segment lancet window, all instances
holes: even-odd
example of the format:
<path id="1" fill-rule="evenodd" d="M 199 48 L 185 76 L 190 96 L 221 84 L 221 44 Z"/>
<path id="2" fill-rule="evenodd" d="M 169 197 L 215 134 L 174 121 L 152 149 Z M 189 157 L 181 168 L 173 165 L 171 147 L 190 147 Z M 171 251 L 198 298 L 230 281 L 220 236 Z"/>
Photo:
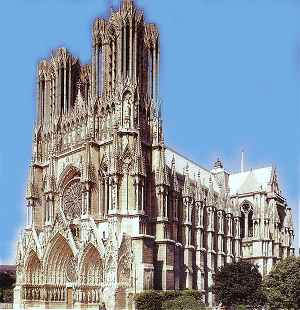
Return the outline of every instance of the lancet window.
<path id="1" fill-rule="evenodd" d="M 241 238 L 248 238 L 253 236 L 253 209 L 251 205 L 247 202 L 244 202 L 241 208 L 241 230 L 240 232 Z"/>

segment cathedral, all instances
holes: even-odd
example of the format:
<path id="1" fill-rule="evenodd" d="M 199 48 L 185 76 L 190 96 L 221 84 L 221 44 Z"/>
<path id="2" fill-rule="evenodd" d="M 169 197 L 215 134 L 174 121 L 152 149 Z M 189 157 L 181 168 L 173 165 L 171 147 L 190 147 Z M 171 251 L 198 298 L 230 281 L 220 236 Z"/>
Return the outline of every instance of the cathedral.
<path id="1" fill-rule="evenodd" d="M 205 304 L 214 305 L 214 297 L 209 289 L 215 272 L 221 265 L 243 259 L 256 263 L 263 275 L 269 272 L 275 262 L 294 253 L 293 244 L 294 234 L 291 211 L 279 187 L 277 171 L 272 166 L 244 171 L 243 164 L 239 173 L 229 173 L 219 159 L 209 168 L 202 167 L 167 146 L 164 140 L 159 101 L 160 45 L 158 28 L 144 19 L 143 12 L 134 5 L 133 0 L 122 0 L 119 8 L 111 11 L 108 19 L 96 18 L 92 28 L 92 52 L 90 64 L 83 64 L 65 48 L 60 48 L 38 64 L 37 76 L 36 115 L 26 196 L 27 221 L 17 246 L 16 268 L 17 280 L 14 292 L 14 307 L 19 308 L 78 308 L 97 309 L 104 304 L 107 310 L 134 309 L 134 294 L 147 290 L 176 290 L 190 288 L 201 290 Z"/>

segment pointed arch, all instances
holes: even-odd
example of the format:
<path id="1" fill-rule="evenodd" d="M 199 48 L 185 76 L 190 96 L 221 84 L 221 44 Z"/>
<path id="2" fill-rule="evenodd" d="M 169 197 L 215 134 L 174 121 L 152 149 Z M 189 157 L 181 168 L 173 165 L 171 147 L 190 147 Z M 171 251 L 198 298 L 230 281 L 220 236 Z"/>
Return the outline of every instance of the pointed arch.
<path id="1" fill-rule="evenodd" d="M 123 239 L 119 249 L 118 258 L 117 276 L 117 280 L 119 287 L 130 287 L 131 285 L 131 274 L 132 264 L 131 243 L 131 238 L 128 236 L 123 235 Z"/>
<path id="2" fill-rule="evenodd" d="M 31 250 L 25 262 L 25 283 L 28 285 L 37 285 L 41 284 L 42 280 L 42 265 L 40 260 L 36 252 L 32 250 Z"/>
<path id="3" fill-rule="evenodd" d="M 76 278 L 76 263 L 75 256 L 73 252 L 71 247 L 66 239 L 58 232 L 51 240 L 48 247 L 45 252 L 44 258 L 44 262 L 45 282 L 49 284 L 59 285 L 64 284 L 67 282 L 75 282 Z"/>
<path id="4" fill-rule="evenodd" d="M 249 206 L 250 209 L 254 210 L 254 206 L 252 202 L 247 199 L 244 199 L 239 205 L 239 206 L 242 212 L 243 210 L 242 208 L 246 206 Z"/>
<path id="5" fill-rule="evenodd" d="M 80 279 L 81 285 L 88 286 L 96 286 L 98 287 L 103 285 L 103 279 L 104 275 L 103 268 L 103 261 L 101 257 L 101 255 L 98 249 L 91 243 L 89 243 L 84 250 L 81 260 L 79 269 L 80 271 Z"/>
<path id="6" fill-rule="evenodd" d="M 246 199 L 242 201 L 241 205 L 240 203 L 241 217 L 241 238 L 249 238 L 253 237 L 253 213 L 255 209 L 253 203 Z"/>
<path id="7" fill-rule="evenodd" d="M 63 170 L 60 175 L 58 181 L 58 189 L 62 190 L 65 185 L 71 180 L 75 177 L 80 177 L 80 171 L 78 168 L 71 164 L 68 164 Z"/>

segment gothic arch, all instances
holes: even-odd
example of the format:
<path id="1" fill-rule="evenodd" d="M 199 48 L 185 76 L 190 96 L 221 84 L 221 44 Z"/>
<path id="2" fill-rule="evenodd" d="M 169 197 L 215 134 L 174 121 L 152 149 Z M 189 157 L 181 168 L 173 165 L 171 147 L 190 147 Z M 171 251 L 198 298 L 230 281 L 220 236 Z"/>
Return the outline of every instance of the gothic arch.
<path id="1" fill-rule="evenodd" d="M 247 207 L 248 205 L 251 210 L 252 208 L 252 212 L 254 210 L 254 206 L 252 202 L 251 203 L 248 199 L 244 199 L 239 205 L 241 211 L 243 212 L 243 207 L 247 205 Z"/>
<path id="2" fill-rule="evenodd" d="M 131 244 L 131 240 L 129 236 L 124 236 L 121 245 L 119 249 L 118 257 L 117 276 L 117 282 L 120 288 L 121 287 L 130 287 L 131 285 L 131 275 L 132 263 Z"/>
<path id="3" fill-rule="evenodd" d="M 62 190 L 65 185 L 75 177 L 80 177 L 80 171 L 78 168 L 71 164 L 68 164 L 63 170 L 60 175 L 58 181 L 58 189 Z"/>
<path id="4" fill-rule="evenodd" d="M 254 207 L 253 203 L 246 199 L 244 200 L 243 200 L 239 207 L 241 212 L 241 238 L 246 238 L 253 237 L 253 217 Z"/>
<path id="5" fill-rule="evenodd" d="M 79 269 L 80 271 L 80 279 L 81 285 L 88 286 L 98 286 L 96 287 L 102 286 L 103 282 L 104 273 L 103 270 L 103 261 L 100 253 L 98 249 L 91 243 L 89 243 L 84 250 L 81 260 Z"/>
<path id="6" fill-rule="evenodd" d="M 48 284 L 53 284 L 57 285 L 60 284 L 64 284 L 67 282 L 76 282 L 76 262 L 74 254 L 71 247 L 65 238 L 58 232 L 51 240 L 48 247 L 45 252 L 44 260 L 45 282 Z"/>
<path id="7" fill-rule="evenodd" d="M 25 262 L 25 283 L 29 285 L 37 285 L 41 284 L 42 280 L 41 278 L 42 274 L 42 265 L 40 261 L 36 252 L 32 251 L 31 250 Z"/>

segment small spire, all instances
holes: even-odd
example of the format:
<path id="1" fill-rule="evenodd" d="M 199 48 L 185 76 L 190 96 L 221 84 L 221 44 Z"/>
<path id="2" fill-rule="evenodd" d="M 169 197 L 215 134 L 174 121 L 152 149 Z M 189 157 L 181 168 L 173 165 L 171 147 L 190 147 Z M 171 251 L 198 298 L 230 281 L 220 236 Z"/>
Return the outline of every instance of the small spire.
<path id="1" fill-rule="evenodd" d="M 36 198 L 36 190 L 34 182 L 35 178 L 34 171 L 35 173 L 33 165 L 31 164 L 29 168 L 28 183 L 27 182 L 26 197 L 27 199 L 32 198 Z"/>
<path id="2" fill-rule="evenodd" d="M 138 133 L 138 134 L 135 147 L 134 160 L 133 170 L 135 175 L 140 175 L 145 176 L 146 174 L 145 170 L 145 166 L 142 148 L 142 144 L 140 136 L 140 133 Z"/>
<path id="3" fill-rule="evenodd" d="M 212 177 L 210 174 L 209 180 L 209 184 L 207 198 L 207 205 L 210 206 L 214 206 L 215 202 L 214 191 L 213 186 Z"/>
<path id="4" fill-rule="evenodd" d="M 241 155 L 241 172 L 244 172 L 244 150 L 242 150 Z"/>
<path id="5" fill-rule="evenodd" d="M 175 157 L 173 153 L 171 164 L 172 170 L 171 168 L 172 172 L 175 171 Z"/>
<path id="6" fill-rule="evenodd" d="M 216 169 L 221 168 L 219 169 L 223 169 L 223 165 L 222 161 L 218 158 L 216 162 L 214 164 L 214 168 Z"/>
<path id="7" fill-rule="evenodd" d="M 188 197 L 190 197 L 192 195 L 191 190 L 189 172 L 189 166 L 187 162 L 186 168 L 184 170 L 185 179 L 184 180 L 183 192 L 183 196 Z"/>
<path id="8" fill-rule="evenodd" d="M 196 187 L 195 200 L 200 202 L 203 201 L 203 194 L 201 180 L 201 174 L 199 169 L 198 173 Z"/>
<path id="9" fill-rule="evenodd" d="M 178 192 L 179 190 L 178 180 L 176 170 L 175 158 L 174 153 L 172 158 L 171 165 L 171 173 L 172 183 L 172 187 L 174 191 Z"/>
<path id="10" fill-rule="evenodd" d="M 163 146 L 160 151 L 159 154 L 159 166 L 157 172 L 157 177 L 156 184 L 159 185 L 165 185 L 169 186 L 169 177 L 165 160 L 165 147 Z"/>

